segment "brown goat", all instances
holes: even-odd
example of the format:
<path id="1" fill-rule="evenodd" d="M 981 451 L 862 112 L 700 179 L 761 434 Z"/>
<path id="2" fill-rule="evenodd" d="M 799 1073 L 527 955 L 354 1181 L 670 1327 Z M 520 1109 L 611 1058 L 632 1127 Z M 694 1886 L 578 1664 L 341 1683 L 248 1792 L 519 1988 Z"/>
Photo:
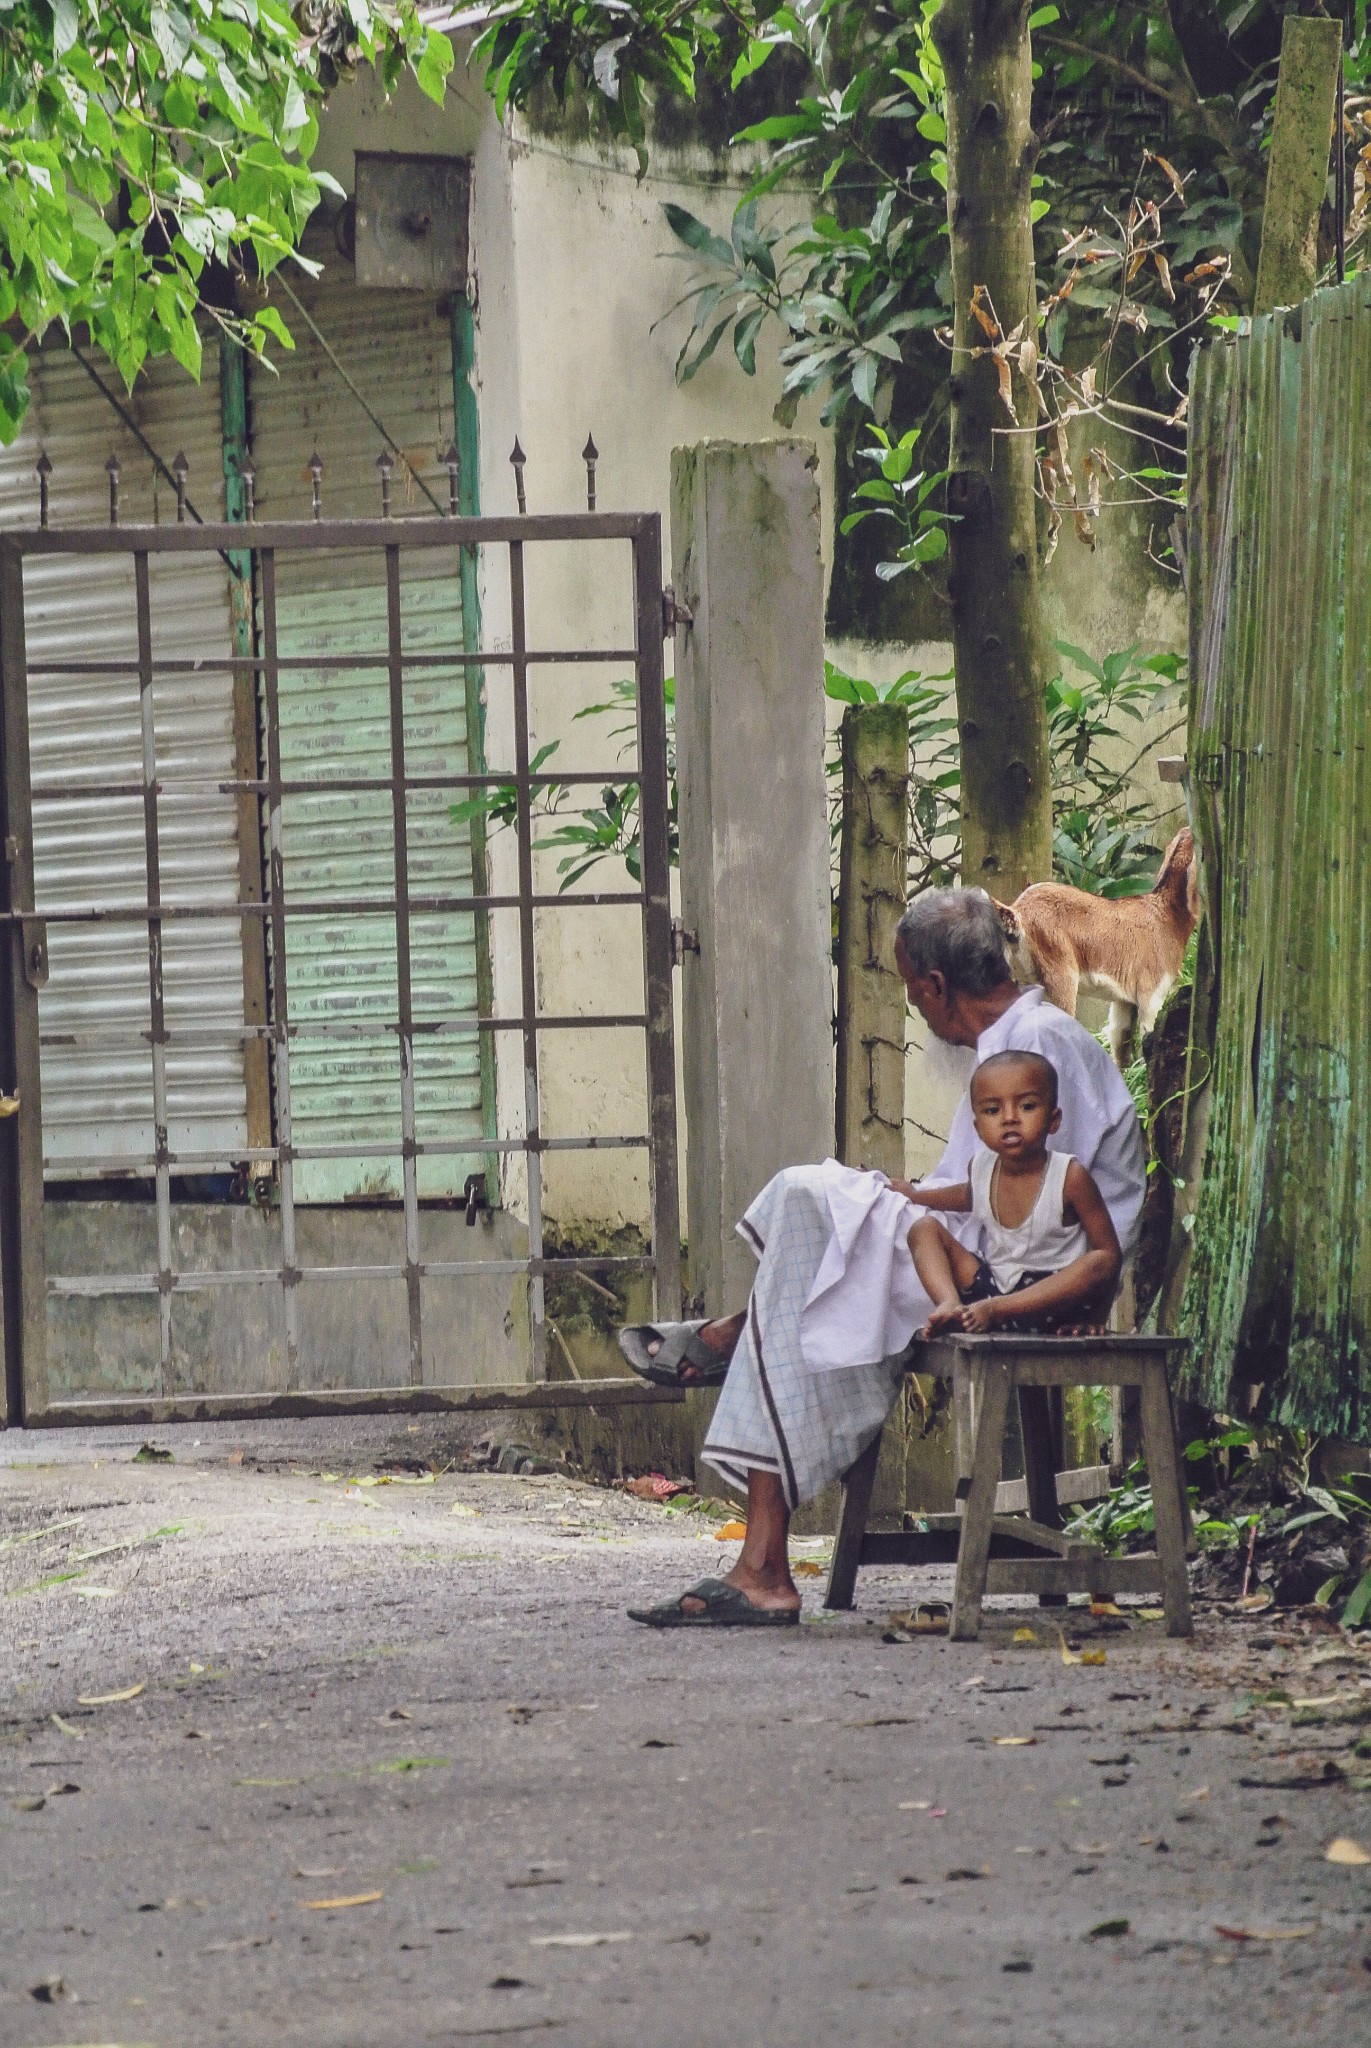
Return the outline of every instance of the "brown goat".
<path id="1" fill-rule="evenodd" d="M 1116 1061 L 1122 1069 L 1127 1063 L 1136 1027 L 1149 1033 L 1179 972 L 1186 947 L 1201 918 L 1201 903 L 1193 837 L 1184 827 L 1169 844 L 1151 893 L 1109 900 L 1063 884 L 1031 884 L 1010 905 L 998 904 L 1016 979 L 1025 984 L 1041 983 L 1049 1000 L 1073 1016 L 1080 990 L 1110 999 L 1110 1043 Z"/>

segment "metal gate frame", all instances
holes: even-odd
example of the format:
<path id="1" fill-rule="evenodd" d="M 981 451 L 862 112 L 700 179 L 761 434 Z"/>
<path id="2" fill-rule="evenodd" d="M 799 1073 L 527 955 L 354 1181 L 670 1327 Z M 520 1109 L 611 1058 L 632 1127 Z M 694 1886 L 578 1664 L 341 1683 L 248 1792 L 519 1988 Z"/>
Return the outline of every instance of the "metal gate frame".
<path id="1" fill-rule="evenodd" d="M 517 1406 L 604 1405 L 683 1396 L 636 1381 L 546 1381 L 544 1278 L 605 1267 L 652 1271 L 656 1314 L 679 1315 L 681 1294 L 663 641 L 670 629 L 670 600 L 662 585 L 660 515 L 603 513 L 470 517 L 450 515 L 389 518 L 386 492 L 381 519 L 323 520 L 317 492 L 312 522 L 256 522 L 249 499 L 247 522 L 120 527 L 113 475 L 109 527 L 13 528 L 0 533 L 0 732 L 4 857 L 0 905 L 0 1075 L 20 1108 L 0 1124 L 0 1287 L 6 1364 L 0 1419 L 6 1426 Z M 291 1038 L 285 972 L 290 917 L 312 912 L 394 913 L 399 1037 L 405 1262 L 301 1269 L 296 1258 L 290 1095 Z M 48 1279 L 45 1256 L 39 992 L 46 979 L 48 925 L 119 921 L 147 926 L 154 1137 L 158 1270 Z M 30 556 L 131 556 L 135 580 L 144 775 L 136 784 L 61 783 L 43 797 L 141 796 L 146 844 L 147 901 L 114 908 L 35 903 L 23 566 Z M 211 1163 L 169 1149 L 161 934 L 167 921 L 235 915 L 268 920 L 275 965 L 267 1023 L 245 1026 L 245 1042 L 264 1037 L 276 1054 L 276 1143 L 246 1149 L 254 1167 L 275 1166 L 281 1215 L 281 1265 L 244 1270 L 177 1272 L 172 1259 L 170 1175 Z M 262 622 L 258 649 L 224 658 L 222 666 L 251 673 L 264 709 L 266 775 L 202 785 L 265 807 L 267 892 L 227 908 L 164 901 L 158 867 L 158 797 L 172 782 L 156 773 L 152 684 L 194 665 L 153 659 L 149 558 L 208 551 L 254 558 Z M 283 668 L 384 666 L 389 677 L 391 776 L 282 780 L 277 689 Z M 421 1282 L 425 1276 L 527 1273 L 535 1381 L 508 1387 L 424 1386 Z M 406 1279 L 411 1385 L 387 1389 L 303 1390 L 297 1385 L 300 1280 Z M 178 1394 L 170 1388 L 172 1296 L 225 1285 L 279 1285 L 286 1336 L 287 1386 L 279 1392 L 236 1395 Z M 347 793 L 389 791 L 393 800 L 395 893 L 308 905 L 286 900 L 281 797 L 314 789 Z M 413 1043 L 417 1034 L 439 1029 L 521 1033 L 526 1118 L 523 1136 L 420 1143 L 414 1126 Z M 512 909 L 520 913 L 521 1015 L 414 1023 L 409 974 L 410 914 Z M 641 905 L 647 1009 L 626 1015 L 559 1016 L 538 1014 L 534 914 L 540 907 Z M 410 788 L 468 790 L 513 785 L 516 792 L 518 893 L 411 897 L 408 884 L 405 795 Z M 388 651 L 287 663 L 276 644 L 277 554 L 336 548 L 381 550 L 386 564 Z M 422 1261 L 416 1163 L 422 1151 L 526 1155 L 530 1247 L 525 1260 Z M 155 1396 L 48 1401 L 47 1304 L 49 1293 L 157 1295 L 162 1348 Z M 541 895 L 534 890 L 532 810 L 535 792 L 628 778 L 640 785 L 641 887 L 632 890 Z M 404 673 L 436 665 L 511 671 L 515 736 L 514 770 L 408 777 L 404 765 Z M 646 1134 L 545 1138 L 540 1131 L 538 1041 L 545 1031 L 627 1027 L 645 1031 L 649 1128 Z M 650 1255 L 551 1259 L 544 1254 L 541 1157 L 553 1150 L 647 1149 L 652 1239 Z M 631 662 L 637 686 L 637 767 L 563 773 L 530 770 L 528 675 L 531 666 Z M 624 541 L 631 547 L 635 630 L 632 648 L 531 649 L 526 633 L 525 548 L 545 542 Z M 454 546 L 508 550 L 512 649 L 418 655 L 402 652 L 401 553 Z M 48 664 L 61 674 L 130 674 L 129 662 Z M 395 1155 L 396 1146 L 323 1150 Z"/>

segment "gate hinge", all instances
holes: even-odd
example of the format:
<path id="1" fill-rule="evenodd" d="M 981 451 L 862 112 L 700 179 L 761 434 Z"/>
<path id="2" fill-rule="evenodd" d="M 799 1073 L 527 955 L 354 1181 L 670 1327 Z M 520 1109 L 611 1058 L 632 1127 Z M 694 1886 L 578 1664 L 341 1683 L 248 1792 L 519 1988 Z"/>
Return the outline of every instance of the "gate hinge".
<path id="1" fill-rule="evenodd" d="M 45 921 L 40 919 L 25 919 L 22 923 L 23 951 L 25 979 L 34 990 L 42 990 L 49 980 L 49 967 L 47 929 Z"/>
<path id="2" fill-rule="evenodd" d="M 693 614 L 689 607 L 678 601 L 673 587 L 667 584 L 662 595 L 662 622 L 664 639 L 672 637 L 677 626 L 690 626 L 693 622 Z"/>
<path id="3" fill-rule="evenodd" d="M 673 966 L 682 966 L 686 953 L 692 953 L 698 956 L 700 952 L 700 943 L 698 933 L 689 930 L 680 918 L 673 918 L 671 925 L 672 956 Z"/>

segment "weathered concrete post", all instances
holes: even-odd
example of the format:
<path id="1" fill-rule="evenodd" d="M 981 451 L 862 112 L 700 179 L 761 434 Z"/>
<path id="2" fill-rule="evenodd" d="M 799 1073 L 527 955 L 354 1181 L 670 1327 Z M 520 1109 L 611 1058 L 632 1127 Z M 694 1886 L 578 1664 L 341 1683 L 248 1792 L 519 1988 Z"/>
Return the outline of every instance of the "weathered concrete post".
<path id="1" fill-rule="evenodd" d="M 837 985 L 837 1157 L 848 1165 L 873 1167 L 893 1176 L 905 1173 L 904 1121 L 906 996 L 894 959 L 894 933 L 906 901 L 909 761 L 908 718 L 903 705 L 873 703 L 850 705 L 842 720 L 842 818 L 840 846 Z"/>
<path id="2" fill-rule="evenodd" d="M 673 588 L 692 618 L 675 632 L 682 921 L 699 946 L 683 960 L 683 1064 L 688 1143 L 687 1206 L 691 1289 L 712 1312 L 741 1307 L 750 1289 L 756 1263 L 735 1233 L 735 1221 L 771 1175 L 783 1166 L 821 1160 L 834 1144 L 829 845 L 824 771 L 823 582 L 816 451 L 800 439 L 749 444 L 706 442 L 674 451 L 672 462 Z"/>

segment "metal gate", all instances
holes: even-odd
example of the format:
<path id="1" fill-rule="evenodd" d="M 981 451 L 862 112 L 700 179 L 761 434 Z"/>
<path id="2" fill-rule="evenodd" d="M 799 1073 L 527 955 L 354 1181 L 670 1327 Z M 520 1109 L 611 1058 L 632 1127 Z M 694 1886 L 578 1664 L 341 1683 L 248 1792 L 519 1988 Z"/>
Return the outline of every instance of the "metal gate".
<path id="1" fill-rule="evenodd" d="M 610 1267 L 651 1272 L 657 1313 L 679 1313 L 680 1274 L 663 643 L 666 631 L 659 515 L 595 511 L 593 467 L 585 514 L 459 517 L 453 456 L 448 516 L 390 517 L 389 461 L 382 459 L 381 518 L 326 520 L 316 472 L 312 521 L 256 521 L 248 488 L 246 522 L 172 525 L 121 526 L 113 465 L 108 526 L 50 527 L 44 474 L 40 525 L 0 533 L 0 686 L 3 690 L 4 945 L 0 945 L 0 1078 L 18 1107 L 0 1123 L 0 1213 L 7 1424 L 139 1420 L 631 1398 L 654 1391 L 617 1382 L 546 1383 L 544 1280 L 550 1275 Z M 147 1012 L 131 1041 L 148 1052 L 154 1149 L 138 1163 L 154 1184 L 156 1269 L 50 1274 L 46 1255 L 42 1101 L 44 1052 L 80 1052 L 81 1032 L 44 1035 L 38 1014 L 51 934 L 60 929 L 68 947 L 98 943 L 115 926 L 146 935 Z M 307 1023 L 310 1045 L 382 1040 L 394 1047 L 398 1134 L 378 1144 L 302 1142 L 291 1127 L 292 1056 L 302 1042 L 288 1002 L 290 951 L 321 919 L 393 920 L 394 998 L 390 1014 L 317 1016 Z M 228 1037 L 270 1048 L 274 1140 L 243 1152 L 251 1176 L 270 1187 L 271 1258 L 207 1269 L 178 1256 L 171 1182 L 212 1165 L 177 1141 L 169 1085 L 181 1061 Z M 203 664 L 159 655 L 157 605 L 164 561 L 218 556 L 233 573 L 252 573 L 257 629 L 250 650 L 214 659 L 252 677 L 262 733 L 257 776 L 200 782 L 159 753 L 158 735 Z M 492 1274 L 527 1275 L 534 1386 L 472 1388 L 435 1382 L 424 1336 L 424 1282 Z M 541 1163 L 551 1151 L 628 1148 L 648 1152 L 651 1244 L 644 1256 L 547 1257 L 544 1239 Z M 404 1281 L 410 1384 L 397 1388 L 303 1388 L 298 1373 L 305 1299 L 313 1283 Z M 401 1161 L 404 1256 L 391 1262 L 309 1264 L 297 1248 L 296 1170 L 315 1160 L 345 1154 Z M 160 1340 L 151 1393 L 131 1399 L 48 1399 L 48 1307 L 57 1297 L 155 1297 Z M 629 780 L 640 787 L 641 883 L 637 888 L 540 892 L 535 871 L 535 808 L 543 791 Z M 450 1153 L 521 1156 L 527 1187 L 528 1256 L 456 1261 L 425 1256 L 419 1164 Z M 538 1007 L 538 913 L 635 905 L 641 918 L 644 1004 L 627 1011 L 553 1015 Z M 531 757 L 529 670 L 604 663 L 630 666 L 636 685 L 637 762 L 558 773 Z M 28 663 L 25 638 L 25 563 L 58 555 L 121 564 L 130 581 L 137 654 Z M 540 1067 L 557 1032 L 633 1028 L 644 1037 L 647 1130 L 547 1135 L 540 1119 Z M 212 1393 L 179 1382 L 173 1337 L 182 1298 L 226 1288 L 276 1290 L 285 1384 L 265 1393 Z M 502 910 L 518 913 L 520 998 L 517 1015 L 445 1014 L 416 1001 L 412 941 L 416 919 Z M 32 786 L 28 684 L 43 675 L 126 691 L 141 738 L 141 775 L 123 782 L 87 770 Z M 627 574 L 633 645 L 583 648 L 529 645 L 525 570 L 541 546 L 611 542 Z M 281 689 L 291 670 L 376 673 L 389 714 L 389 773 L 342 774 L 323 755 L 283 774 Z M 511 1136 L 426 1137 L 415 1100 L 424 1047 L 470 1033 L 515 1033 L 521 1051 L 522 1113 Z M 277 586 L 283 564 L 318 550 L 370 556 L 384 568 L 384 618 L 376 646 L 282 651 Z M 515 759 L 480 773 L 417 772 L 407 682 L 474 667 L 509 689 Z M 446 891 L 412 879 L 415 815 L 464 792 L 513 791 L 518 891 L 501 895 L 470 881 Z M 129 805 L 140 822 L 146 887 L 140 901 L 96 888 L 35 901 L 33 831 L 91 802 Z M 318 899 L 291 887 L 289 807 L 338 800 L 389 805 L 388 882 Z M 270 970 L 264 1023 L 178 1015 L 167 966 L 179 940 L 207 923 L 263 929 Z M 225 905 L 180 891 L 162 856 L 167 815 L 197 799 L 257 815 L 263 839 L 262 888 Z M 435 647 L 431 616 L 407 630 L 405 568 L 423 559 L 430 611 L 434 563 L 482 547 L 508 565 L 510 648 Z M 100 1170 L 96 1149 L 74 1150 L 67 1132 L 62 1171 Z M 121 1026 L 90 1021 L 88 1042 L 108 1051 Z"/>

